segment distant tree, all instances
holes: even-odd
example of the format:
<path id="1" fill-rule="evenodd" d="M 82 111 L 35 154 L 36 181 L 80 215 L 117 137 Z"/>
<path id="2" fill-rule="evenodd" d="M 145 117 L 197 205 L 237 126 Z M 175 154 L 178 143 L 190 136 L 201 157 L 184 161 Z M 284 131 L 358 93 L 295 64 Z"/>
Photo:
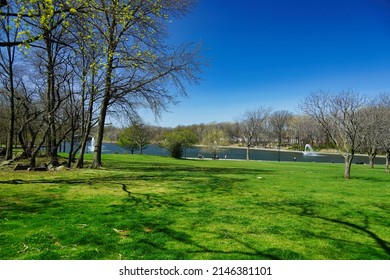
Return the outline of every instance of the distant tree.
<path id="1" fill-rule="evenodd" d="M 277 136 L 278 142 L 278 161 L 280 161 L 280 151 L 282 140 L 284 137 L 288 129 L 289 122 L 291 121 L 292 117 L 292 113 L 288 111 L 283 110 L 281 111 L 276 111 L 271 114 L 269 120 L 270 127 L 273 133 Z"/>
<path id="2" fill-rule="evenodd" d="M 184 150 L 191 147 L 196 143 L 197 143 L 198 139 L 195 133 L 194 133 L 189 129 L 178 128 L 173 130 L 172 130 L 165 133 L 164 137 L 164 141 L 162 141 L 161 146 L 168 150 L 170 153 L 171 157 L 178 158 L 182 158 L 183 156 Z"/>
<path id="3" fill-rule="evenodd" d="M 352 161 L 356 151 L 361 146 L 364 135 L 364 124 L 362 110 L 367 104 L 367 98 L 363 95 L 350 91 L 343 91 L 337 94 L 332 94 L 323 91 L 313 92 L 306 97 L 300 105 L 301 110 L 321 124 L 331 139 L 334 143 L 340 154 L 344 157 L 345 163 L 344 178 L 348 179 L 352 176 L 350 174 Z"/>
<path id="4" fill-rule="evenodd" d="M 384 121 L 383 116 L 382 104 L 378 104 L 377 101 L 373 101 L 370 105 L 363 109 L 362 110 L 362 115 L 364 116 L 362 119 L 364 125 L 363 132 L 364 137 L 362 138 L 363 142 L 361 148 L 363 152 L 367 153 L 370 167 L 374 169 L 374 161 L 378 153 L 381 143 L 380 143 L 383 138 Z"/>
<path id="5" fill-rule="evenodd" d="M 212 127 L 205 131 L 205 132 L 202 138 L 202 143 L 203 147 L 202 149 L 209 152 L 213 154 L 213 159 L 217 159 L 218 158 L 218 154 L 223 146 L 225 146 L 229 143 L 226 135 L 223 130 L 219 129 L 215 127 Z"/>
<path id="6" fill-rule="evenodd" d="M 381 93 L 376 100 L 377 108 L 380 118 L 378 125 L 379 134 L 381 135 L 379 142 L 380 149 L 385 153 L 386 157 L 386 164 L 385 169 L 386 173 L 389 173 L 390 155 L 390 93 Z"/>
<path id="7" fill-rule="evenodd" d="M 120 132 L 119 137 L 117 144 L 121 147 L 130 151 L 132 155 L 133 153 L 139 149 L 138 143 L 136 142 L 133 131 L 135 129 L 132 127 L 127 127 L 129 128 L 125 128 Z"/>
<path id="8" fill-rule="evenodd" d="M 151 136 L 151 132 L 148 126 L 141 123 L 136 123 L 131 126 L 121 131 L 119 135 L 118 145 L 126 149 L 130 150 L 132 154 L 138 149 L 141 155 L 144 150 L 150 142 Z"/>
<path id="9" fill-rule="evenodd" d="M 322 127 L 312 118 L 306 115 L 294 115 L 290 123 L 290 129 L 291 137 L 297 139 L 298 144 L 301 150 L 303 150 L 306 144 L 310 144 L 312 146 L 321 144 L 322 132 Z"/>
<path id="10" fill-rule="evenodd" d="M 250 158 L 250 148 L 254 145 L 258 145 L 259 140 L 262 134 L 265 130 L 265 125 L 271 112 L 271 108 L 260 107 L 253 110 L 249 110 L 245 112 L 242 116 L 238 118 L 238 129 L 241 137 L 245 143 L 247 148 L 246 159 L 249 160 Z"/>

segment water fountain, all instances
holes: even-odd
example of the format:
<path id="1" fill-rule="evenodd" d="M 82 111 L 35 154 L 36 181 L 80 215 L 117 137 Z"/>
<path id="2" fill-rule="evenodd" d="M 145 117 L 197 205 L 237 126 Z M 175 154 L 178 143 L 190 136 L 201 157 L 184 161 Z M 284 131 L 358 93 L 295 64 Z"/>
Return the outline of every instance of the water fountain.
<path id="1" fill-rule="evenodd" d="M 94 152 L 95 146 L 95 138 L 93 137 L 92 136 L 89 148 L 89 150 L 91 153 Z"/>
<path id="2" fill-rule="evenodd" d="M 310 144 L 306 144 L 305 147 L 303 154 L 306 156 L 315 156 L 316 154 L 316 153 Z"/>

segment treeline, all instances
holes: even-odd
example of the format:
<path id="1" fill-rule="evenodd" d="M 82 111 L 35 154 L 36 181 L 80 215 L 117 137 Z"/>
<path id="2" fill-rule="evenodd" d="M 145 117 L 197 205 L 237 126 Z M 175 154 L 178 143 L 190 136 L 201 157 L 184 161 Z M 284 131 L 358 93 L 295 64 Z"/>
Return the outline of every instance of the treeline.
<path id="1" fill-rule="evenodd" d="M 200 46 L 191 44 L 173 45 L 167 44 L 168 26 L 175 18 L 186 15 L 193 5 L 193 0 L 180 1 L 172 0 L 136 0 L 132 1 L 112 0 L 70 0 L 44 1 L 19 0 L 15 1 L 2 1 L 0 9 L 0 70 L 0 142 L 6 146 L 2 151 L 6 159 L 14 158 L 14 146 L 19 145 L 23 151 L 18 157 L 29 158 L 33 168 L 38 154 L 43 150 L 53 166 L 59 165 L 58 154 L 59 145 L 65 140 L 70 143 L 70 148 L 68 167 L 77 159 L 76 167 L 83 167 L 83 158 L 87 143 L 91 137 L 91 129 L 95 127 L 96 137 L 93 164 L 94 169 L 102 166 L 101 151 L 106 122 L 109 116 L 124 119 L 135 119 L 140 108 L 149 108 L 153 114 L 158 114 L 182 95 L 186 95 L 185 84 L 198 82 L 200 73 L 204 63 L 199 54 Z"/>
<path id="2" fill-rule="evenodd" d="M 305 99 L 300 102 L 301 113 L 295 114 L 288 111 L 275 111 L 266 107 L 260 107 L 247 111 L 236 117 L 234 122 L 221 123 L 199 124 L 187 126 L 179 126 L 171 129 L 155 127 L 140 123 L 136 123 L 120 132 L 117 137 L 119 144 L 133 152 L 140 151 L 149 143 L 157 143 L 168 149 L 173 157 L 181 157 L 184 149 L 193 145 L 203 145 L 212 153 L 217 155 L 220 147 L 227 145 L 239 145 L 247 148 L 247 159 L 250 160 L 250 151 L 252 147 L 303 150 L 308 143 L 317 150 L 330 149 L 338 151 L 346 160 L 344 178 L 350 178 L 351 163 L 355 153 L 366 153 L 371 166 L 374 167 L 374 160 L 378 154 L 386 155 L 386 172 L 389 172 L 390 148 L 390 94 L 382 94 L 371 98 L 352 91 L 344 91 L 337 93 L 318 91 L 309 94 Z"/>

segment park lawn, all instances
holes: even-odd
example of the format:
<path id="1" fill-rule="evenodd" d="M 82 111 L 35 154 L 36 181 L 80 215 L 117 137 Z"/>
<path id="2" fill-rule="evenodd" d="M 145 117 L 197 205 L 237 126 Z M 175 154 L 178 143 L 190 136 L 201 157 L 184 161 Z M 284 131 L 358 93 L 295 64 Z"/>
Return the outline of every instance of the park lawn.
<path id="1" fill-rule="evenodd" d="M 132 155 L 104 155 L 105 170 L 83 170 L 36 172 L 0 170 L 0 259 L 204 259 L 321 259 L 390 259 L 390 178 L 381 165 L 373 169 L 363 165 L 353 165 L 351 181 L 343 179 L 343 164 L 337 164 L 192 160 L 178 160 L 164 157 Z"/>

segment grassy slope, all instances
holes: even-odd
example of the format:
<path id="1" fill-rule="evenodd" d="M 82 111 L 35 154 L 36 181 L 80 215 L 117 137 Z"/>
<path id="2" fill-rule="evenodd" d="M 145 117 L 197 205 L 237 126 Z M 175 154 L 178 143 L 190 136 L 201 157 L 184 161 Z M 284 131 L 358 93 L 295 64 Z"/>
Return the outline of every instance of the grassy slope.
<path id="1" fill-rule="evenodd" d="M 390 177 L 384 173 L 382 168 L 371 169 L 366 166 L 353 165 L 351 181 L 342 179 L 343 165 L 327 164 L 225 161 L 176 160 L 162 157 L 119 155 L 105 155 L 106 170 L 81 170 L 57 172 L 0 172 L 0 259 L 390 259 Z"/>

